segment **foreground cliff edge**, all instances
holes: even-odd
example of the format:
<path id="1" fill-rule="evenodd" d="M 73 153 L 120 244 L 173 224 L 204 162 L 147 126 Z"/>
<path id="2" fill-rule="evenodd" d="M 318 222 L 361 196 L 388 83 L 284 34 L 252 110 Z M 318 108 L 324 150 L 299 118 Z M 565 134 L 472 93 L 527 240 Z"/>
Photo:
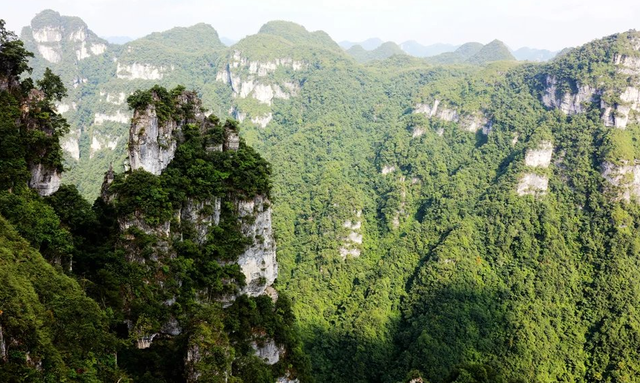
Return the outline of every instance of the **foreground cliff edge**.
<path id="1" fill-rule="evenodd" d="M 130 133 L 129 156 L 126 172 L 118 174 L 111 169 L 105 176 L 101 197 L 91 207 L 72 186 L 60 186 L 61 156 L 59 137 L 68 129 L 65 121 L 56 114 L 54 103 L 64 95 L 64 87 L 51 71 L 35 85 L 30 78 L 18 77 L 29 69 L 26 63 L 30 54 L 2 22 L 0 28 L 0 105 L 3 116 L 0 127 L 0 282 L 0 380 L 8 382 L 35 381 L 80 381 L 295 382 L 307 380 L 308 364 L 300 349 L 288 298 L 279 296 L 272 286 L 277 276 L 276 250 L 271 225 L 269 164 L 239 138 L 235 121 L 220 122 L 215 116 L 206 115 L 196 94 L 179 87 L 170 91 L 160 87 L 134 93 L 128 100 L 134 112 Z"/>

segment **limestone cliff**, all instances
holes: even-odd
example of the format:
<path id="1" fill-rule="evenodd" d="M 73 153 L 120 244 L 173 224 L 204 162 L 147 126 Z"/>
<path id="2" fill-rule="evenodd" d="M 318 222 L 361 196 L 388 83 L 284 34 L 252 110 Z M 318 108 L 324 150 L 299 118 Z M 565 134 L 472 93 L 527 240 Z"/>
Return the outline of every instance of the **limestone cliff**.
<path id="1" fill-rule="evenodd" d="M 598 65 L 608 69 L 607 76 L 586 77 L 582 73 L 580 79 L 567 77 L 561 73 L 556 74 L 554 67 L 544 76 L 543 83 L 542 101 L 545 106 L 561 110 L 565 114 L 570 115 L 587 112 L 591 108 L 599 108 L 603 123 L 607 126 L 625 129 L 629 123 L 640 123 L 640 83 L 639 79 L 640 71 L 640 35 L 636 32 L 628 32 L 619 35 L 615 35 L 609 38 L 612 46 L 608 47 L 608 54 L 599 58 Z M 591 46 L 587 45 L 559 59 L 557 64 L 569 67 L 575 65 L 569 61 L 585 53 Z"/>
<path id="2" fill-rule="evenodd" d="M 202 286 L 193 298 L 202 305 L 218 302 L 225 308 L 232 307 L 239 296 L 258 297 L 266 295 L 275 303 L 279 297 L 272 286 L 277 277 L 276 246 L 271 223 L 271 210 L 268 191 L 251 185 L 241 186 L 236 183 L 247 181 L 233 174 L 239 167 L 233 163 L 250 155 L 234 124 L 227 122 L 223 127 L 216 118 L 205 116 L 197 94 L 179 89 L 169 92 L 155 86 L 149 93 L 137 93 L 130 103 L 135 110 L 130 129 L 129 166 L 123 175 L 116 175 L 111 169 L 106 175 L 102 190 L 102 200 L 114 206 L 118 213 L 117 224 L 122 235 L 119 245 L 124 251 L 126 260 L 148 271 L 153 277 L 144 281 L 163 302 L 164 306 L 171 307 L 181 300 L 181 276 L 175 276 L 178 280 L 168 283 L 167 271 L 175 258 L 183 256 L 185 242 L 192 243 L 217 266 L 204 263 L 202 267 L 224 270 L 228 273 L 218 286 Z M 127 327 L 136 335 L 137 347 L 141 349 L 153 347 L 154 339 L 172 337 L 182 333 L 189 324 L 182 318 L 171 315 L 155 326 L 141 325 L 141 319 L 130 312 Z M 203 376 L 214 373 L 203 367 L 213 355 L 205 335 L 192 334 L 185 358 L 188 381 L 197 381 Z M 268 365 L 276 364 L 285 353 L 284 344 L 256 330 L 260 336 L 251 336 L 253 352 Z M 155 205 L 155 201 L 163 195 L 162 185 L 173 182 L 171 177 L 181 171 L 177 166 L 186 166 L 189 170 L 175 187 L 184 190 L 185 196 L 169 205 Z M 191 194 L 190 184 L 203 183 L 212 172 L 219 175 L 222 185 L 210 185 L 215 191 L 202 190 L 202 194 Z M 205 167 L 204 158 L 213 161 L 214 167 L 203 175 L 192 175 L 198 168 L 192 167 L 193 162 Z M 156 206 L 169 211 L 155 216 L 149 207 L 144 208 L 140 206 Z M 184 157 L 193 155 L 193 151 L 201 151 L 202 158 Z M 132 196 L 131 188 L 141 185 L 142 189 Z M 139 297 L 127 297 L 133 306 Z M 233 275 L 234 267 L 238 267 L 238 275 Z M 230 370 L 214 372 L 231 374 Z M 134 180 L 133 184 L 127 186 L 127 180 Z M 147 241 L 146 245 L 140 247 L 140 241 Z M 148 204 L 139 201 L 148 198 Z"/>
<path id="3" fill-rule="evenodd" d="M 304 61 L 295 60 L 290 57 L 283 57 L 266 60 L 252 60 L 244 56 L 242 51 L 234 50 L 229 56 L 216 76 L 217 81 L 226 84 L 231 88 L 233 97 L 237 99 L 251 99 L 258 103 L 259 107 L 249 109 L 245 106 L 236 105 L 230 113 L 241 122 L 248 116 L 253 124 L 265 128 L 273 118 L 272 112 L 268 111 L 274 102 L 279 99 L 286 100 L 299 94 L 301 86 L 301 82 L 293 80 L 296 73 L 304 70 L 310 65 Z M 282 76 L 275 77 L 275 72 L 286 72 L 290 74 L 291 80 L 281 80 Z"/>

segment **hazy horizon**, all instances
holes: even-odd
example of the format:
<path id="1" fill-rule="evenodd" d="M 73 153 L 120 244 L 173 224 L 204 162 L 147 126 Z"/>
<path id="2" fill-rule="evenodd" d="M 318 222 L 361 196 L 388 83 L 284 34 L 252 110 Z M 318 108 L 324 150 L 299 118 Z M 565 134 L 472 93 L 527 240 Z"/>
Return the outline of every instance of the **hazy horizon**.
<path id="1" fill-rule="evenodd" d="M 470 41 L 486 43 L 498 38 L 513 49 L 526 47 L 556 51 L 566 47 L 580 45 L 603 36 L 632 29 L 640 29 L 640 2 L 614 0 L 605 7 L 592 0 L 520 1 L 516 4 L 507 0 L 493 0 L 481 3 L 468 0 L 436 1 L 399 0 L 392 3 L 378 0 L 357 0 L 348 2 L 335 0 L 324 1 L 320 4 L 303 1 L 281 0 L 239 0 L 232 2 L 212 2 L 201 0 L 182 1 L 178 0 L 35 0 L 4 11 L 3 17 L 9 29 L 19 33 L 37 13 L 45 9 L 52 9 L 66 16 L 79 16 L 98 36 L 125 36 L 135 38 L 181 26 L 186 27 L 202 22 L 212 25 L 222 37 L 238 40 L 257 32 L 262 25 L 271 20 L 286 20 L 301 24 L 310 31 L 324 30 L 337 42 L 345 41 L 358 42 L 373 38 L 399 43 L 414 40 L 424 45 L 439 43 L 458 45 Z"/>

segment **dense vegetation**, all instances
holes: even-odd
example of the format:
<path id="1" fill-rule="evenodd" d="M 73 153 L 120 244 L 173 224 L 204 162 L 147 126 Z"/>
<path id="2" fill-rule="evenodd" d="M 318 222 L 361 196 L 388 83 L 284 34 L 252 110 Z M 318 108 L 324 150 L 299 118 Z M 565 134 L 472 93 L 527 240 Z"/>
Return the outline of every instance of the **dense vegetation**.
<path id="1" fill-rule="evenodd" d="M 301 350 L 289 299 L 282 294 L 276 302 L 267 296 L 237 296 L 246 279 L 235 261 L 254 240 L 244 236 L 234 202 L 270 194 L 270 165 L 240 139 L 238 150 L 209 150 L 224 144 L 229 134 L 237 134 L 238 127 L 234 121 L 221 122 L 213 114 L 199 121 L 195 114 L 203 114 L 196 96 L 180 87 L 169 91 L 159 86 L 135 93 L 129 99 L 130 107 L 141 113 L 153 102 L 160 124 L 179 124 L 178 147 L 170 165 L 159 177 L 140 169 L 121 174 L 108 173 L 99 199 L 92 205 L 82 198 L 74 186 L 64 186 L 44 199 L 27 186 L 34 163 L 49 169 L 62 170 L 60 140 L 68 125 L 55 112 L 54 102 L 59 102 L 66 93 L 60 79 L 47 68 L 42 79 L 34 83 L 28 76 L 27 60 L 31 55 L 0 20 L 0 108 L 2 112 L 0 174 L 0 362 L 0 380 L 4 382 L 54 381 L 59 382 L 161 382 L 194 381 L 227 382 L 272 382 L 282 375 L 310 382 L 308 361 Z M 176 211 L 191 203 L 204 203 L 203 214 L 208 200 L 223 199 L 218 225 L 205 226 L 205 238 L 199 239 L 191 221 L 176 221 Z M 278 363 L 268 365 L 255 355 L 254 346 L 270 341 L 285 349 Z"/>
<path id="2" fill-rule="evenodd" d="M 218 110 L 245 117 L 239 126 L 246 141 L 273 165 L 274 227 L 278 238 L 279 290 L 287 292 L 297 323 L 287 315 L 275 319 L 268 314 L 269 299 L 240 299 L 227 313 L 231 319 L 205 323 L 202 315 L 219 310 L 192 312 L 189 297 L 170 313 L 159 304 L 154 285 L 139 283 L 157 274 L 121 264 L 103 267 L 122 257 L 115 253 L 96 260 L 78 255 L 74 271 L 86 268 L 89 294 L 118 308 L 123 298 L 112 293 L 117 285 L 133 286 L 137 299 L 146 299 L 132 316 L 143 331 L 160 324 L 143 318 L 166 318 L 170 315 L 193 315 L 191 333 L 219 352 L 219 358 L 204 368 L 214 371 L 232 363 L 245 381 L 269 380 L 277 375 L 255 364 L 246 344 L 236 347 L 235 363 L 224 348 L 258 323 L 284 322 L 290 338 L 299 330 L 317 382 L 406 382 L 419 377 L 428 382 L 474 382 L 585 381 L 624 382 L 640 380 L 640 331 L 635 313 L 640 307 L 638 265 L 640 210 L 634 199 L 624 201 L 624 187 L 615 187 L 603 177 L 603 162 L 633 166 L 640 157 L 637 120 L 632 119 L 625 131 L 604 126 L 600 104 L 630 106 L 618 97 L 629 86 L 637 86 L 637 73 L 622 72 L 613 62 L 622 56 L 637 57 L 638 32 L 610 36 L 562 54 L 554 62 L 543 65 L 514 63 L 501 42 L 465 44 L 453 52 L 423 60 L 400 54 L 360 66 L 325 35 L 287 22 L 272 22 L 226 51 L 210 51 L 195 58 L 185 53 L 182 66 L 159 81 L 166 85 L 180 76 Z M 222 197 L 231 185 L 248 196 L 268 190 L 266 165 L 247 147 L 245 162 L 255 163 L 258 177 L 240 187 L 240 178 L 231 182 L 237 163 L 228 163 L 202 151 L 202 141 L 214 140 L 237 125 L 212 121 L 213 131 L 187 138 L 167 173 L 158 177 L 142 172 L 116 177 L 112 187 L 122 195 L 119 205 L 93 207 L 106 227 L 114 227 L 113 214 L 135 216 L 137 202 L 148 212 L 147 225 L 168 220 L 174 207 L 193 196 Z M 212 266 L 211 259 L 235 256 L 237 249 L 225 241 L 239 241 L 233 226 L 222 223 L 220 235 L 209 239 L 214 247 L 201 249 L 193 243 L 193 232 L 183 229 L 184 239 L 178 246 L 183 263 L 166 265 L 169 273 L 180 272 L 190 285 L 169 288 L 203 288 L 223 295 L 228 285 L 214 283 L 217 276 L 237 278 L 233 268 Z M 584 100 L 584 112 L 568 115 L 543 105 L 549 78 L 557 79 L 556 97 L 576 93 L 579 85 L 595 88 L 593 98 Z M 180 344 L 159 343 L 157 353 L 147 360 L 130 347 L 126 371 L 139 375 L 141 364 L 160 361 Z M 242 83 L 295 88 L 288 96 L 261 102 L 252 93 L 242 94 Z M 550 166 L 526 166 L 526 153 L 548 142 L 554 147 Z M 526 173 L 549 180 L 547 190 L 530 195 L 519 195 L 518 186 Z M 92 88 L 94 92 L 127 89 L 143 80 L 111 79 Z M 167 66 L 178 54 L 162 47 L 163 35 L 156 35 L 155 64 Z M 284 59 L 300 62 L 298 69 L 282 65 L 258 77 L 258 66 Z M 170 118 L 175 112 L 171 91 L 153 90 Z M 434 106 L 437 99 L 439 108 L 449 110 L 448 119 L 426 113 L 413 113 L 418 105 Z M 134 109 L 155 101 L 150 92 L 138 92 L 129 100 Z M 133 229 L 133 249 L 144 249 L 150 239 Z M 159 378 L 170 379 L 175 365 L 158 366 Z M 251 118 L 271 114 L 265 129 L 251 122 Z M 202 183 L 185 185 L 183 175 L 197 173 Z M 227 69 L 235 78 L 227 82 L 215 79 Z M 280 340 L 279 324 L 265 330 Z M 470 130 L 468 119 L 477 117 L 482 124 Z M 301 349 L 291 357 L 303 366 Z M 220 327 L 238 331 L 221 337 Z"/>

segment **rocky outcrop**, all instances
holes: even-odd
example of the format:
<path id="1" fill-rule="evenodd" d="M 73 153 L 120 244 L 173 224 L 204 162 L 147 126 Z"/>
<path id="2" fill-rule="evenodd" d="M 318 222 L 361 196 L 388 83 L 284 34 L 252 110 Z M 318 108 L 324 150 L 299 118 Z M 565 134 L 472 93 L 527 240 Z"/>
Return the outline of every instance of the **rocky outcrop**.
<path id="1" fill-rule="evenodd" d="M 414 107 L 414 113 L 419 113 L 424 115 L 430 118 L 434 118 L 439 119 L 444 121 L 455 122 L 459 122 L 459 117 L 458 113 L 455 109 L 451 109 L 446 107 L 440 107 L 441 100 L 435 99 L 432 105 L 420 103 Z"/>
<path id="2" fill-rule="evenodd" d="M 413 127 L 412 134 L 412 138 L 416 138 L 420 137 L 426 133 L 425 129 L 421 127 Z"/>
<path id="3" fill-rule="evenodd" d="M 228 57 L 228 61 L 216 76 L 216 80 L 230 86 L 234 98 L 244 99 L 250 97 L 265 105 L 271 106 L 276 99 L 286 100 L 300 93 L 301 82 L 279 80 L 272 75 L 278 70 L 296 72 L 308 68 L 308 63 L 301 61 L 297 61 L 287 57 L 274 59 L 267 61 L 253 61 L 243 56 L 240 51 L 236 50 Z M 231 113 L 240 123 L 250 116 L 251 122 L 260 127 L 265 128 L 272 118 L 270 111 L 254 115 L 251 111 L 240 110 L 238 105 L 232 108 Z"/>
<path id="4" fill-rule="evenodd" d="M 628 86 L 619 96 L 620 102 L 615 104 L 612 106 L 608 105 L 603 101 L 601 105 L 603 111 L 602 118 L 605 125 L 621 129 L 625 129 L 630 122 L 640 123 L 640 91 L 639 87 Z M 638 72 L 640 75 L 640 68 Z"/>
<path id="5" fill-rule="evenodd" d="M 558 81 L 556 77 L 550 75 L 546 77 L 546 84 L 542 100 L 543 104 L 550 108 L 560 109 L 564 114 L 569 115 L 585 112 L 589 104 L 594 102 L 597 95 L 601 94 L 602 92 L 588 85 L 576 84 L 577 91 L 574 93 L 568 92 L 564 93 L 560 93 L 558 87 Z"/>
<path id="6" fill-rule="evenodd" d="M 107 51 L 108 47 L 106 42 L 98 37 L 92 32 L 88 30 L 86 24 L 78 22 L 55 12 L 48 10 L 42 12 L 36 16 L 32 22 L 31 28 L 26 28 L 27 35 L 22 38 L 31 38 L 35 44 L 36 49 L 41 56 L 48 62 L 56 64 L 60 63 L 64 60 L 74 60 L 79 61 L 96 55 L 100 55 Z M 45 18 L 47 23 L 42 25 Z"/>
<path id="7" fill-rule="evenodd" d="M 300 383 L 299 379 L 293 379 L 290 374 L 290 373 L 285 374 L 287 375 L 278 378 L 276 382 L 277 383 Z"/>
<path id="8" fill-rule="evenodd" d="M 466 114 L 462 115 L 455 109 L 448 107 L 443 107 L 441 101 L 436 98 L 432 104 L 419 103 L 414 106 L 413 113 L 422 114 L 429 118 L 433 118 L 445 121 L 458 123 L 461 129 L 471 132 L 475 132 L 482 130 L 483 134 L 487 135 L 491 128 L 491 123 L 483 113 L 479 112 L 472 114 Z"/>
<path id="9" fill-rule="evenodd" d="M 381 170 L 381 174 L 384 175 L 386 175 L 395 171 L 396 169 L 396 167 L 391 165 L 385 165 Z"/>
<path id="10" fill-rule="evenodd" d="M 280 360 L 281 356 L 284 352 L 284 348 L 276 344 L 274 340 L 269 340 L 265 341 L 259 342 L 254 341 L 250 344 L 254 351 L 256 356 L 263 360 L 266 364 L 270 365 L 274 365 Z"/>
<path id="11" fill-rule="evenodd" d="M 251 117 L 251 122 L 261 127 L 261 128 L 265 128 L 272 119 L 273 117 L 272 113 L 268 113 L 268 114 L 261 116 Z"/>
<path id="12" fill-rule="evenodd" d="M 626 162 L 620 165 L 617 165 L 610 162 L 604 162 L 601 169 L 601 173 L 604 179 L 612 186 L 616 189 L 619 198 L 628 202 L 632 200 L 640 202 L 640 164 Z"/>
<path id="13" fill-rule="evenodd" d="M 35 190 L 40 196 L 48 196 L 56 192 L 59 188 L 61 184 L 61 176 L 57 169 L 46 166 L 42 164 L 35 164 L 30 167 L 31 177 L 29 183 L 29 187 Z"/>
<path id="14" fill-rule="evenodd" d="M 627 85 L 621 88 L 619 84 L 613 87 L 600 83 L 596 86 L 578 83 L 572 84 L 567 84 L 568 80 L 564 80 L 563 87 L 573 89 L 565 92 L 560 91 L 560 82 L 555 75 L 547 75 L 545 81 L 545 88 L 542 98 L 544 105 L 550 108 L 560 109 L 564 113 L 568 115 L 585 112 L 589 106 L 599 100 L 599 106 L 603 122 L 607 126 L 623 129 L 631 122 L 640 123 L 640 83 L 638 79 L 640 72 L 640 43 L 637 36 L 630 35 L 628 40 L 624 40 L 630 53 L 623 54 L 615 53 L 610 64 L 614 64 L 618 83 Z"/>
<path id="15" fill-rule="evenodd" d="M 525 157 L 525 166 L 535 167 L 548 168 L 551 162 L 553 151 L 553 143 L 546 141 L 544 141 L 539 144 L 537 148 L 527 150 Z"/>
<path id="16" fill-rule="evenodd" d="M 94 117 L 94 125 L 100 125 L 105 122 L 109 121 L 121 123 L 127 123 L 131 120 L 131 116 L 128 112 L 124 113 L 119 110 L 112 114 L 100 113 L 96 113 Z"/>
<path id="17" fill-rule="evenodd" d="M 185 221 L 192 225 L 196 235 L 196 242 L 200 244 L 204 244 L 210 227 L 213 225 L 218 225 L 220 221 L 221 207 L 221 198 L 212 198 L 214 199 L 203 201 L 196 201 L 188 198 L 177 216 L 181 221 Z"/>
<path id="18" fill-rule="evenodd" d="M 116 76 L 119 78 L 129 80 L 139 79 L 150 80 L 159 80 L 163 78 L 165 72 L 166 72 L 170 69 L 162 66 L 155 66 L 151 64 L 133 62 L 132 64 L 125 64 L 117 63 Z"/>
<path id="19" fill-rule="evenodd" d="M 278 267 L 276 260 L 276 247 L 271 224 L 271 209 L 269 200 L 264 196 L 259 195 L 248 201 L 238 200 L 236 204 L 238 214 L 241 224 L 242 233 L 254 242 L 240 255 L 237 262 L 240 266 L 245 278 L 246 285 L 241 293 L 251 296 L 263 295 L 267 287 L 271 286 L 277 277 Z"/>
<path id="20" fill-rule="evenodd" d="M 517 192 L 519 196 L 528 195 L 541 196 L 545 194 L 548 188 L 548 178 L 534 173 L 525 173 L 520 179 L 519 183 L 517 187 Z"/>
<path id="21" fill-rule="evenodd" d="M 75 130 L 70 132 L 62 139 L 60 141 L 61 148 L 67 153 L 68 153 L 70 157 L 77 161 L 80 157 L 80 150 L 79 143 L 81 132 L 79 128 Z"/>
<path id="22" fill-rule="evenodd" d="M 155 175 L 159 175 L 168 165 L 174 157 L 177 146 L 177 134 L 178 126 L 176 122 L 171 120 L 160 123 L 154 105 L 150 103 L 144 111 L 135 111 L 130 131 L 129 140 L 129 165 L 132 170 L 143 169 Z"/>
<path id="23" fill-rule="evenodd" d="M 482 129 L 483 134 L 487 135 L 491 128 L 491 123 L 484 114 L 478 113 L 477 114 L 465 115 L 461 118 L 459 123 L 461 128 L 466 131 L 474 133 Z"/>
<path id="24" fill-rule="evenodd" d="M 344 260 L 347 256 L 356 257 L 360 256 L 361 252 L 360 248 L 363 242 L 362 227 L 362 210 L 355 211 L 355 218 L 352 220 L 347 220 L 343 223 L 343 227 L 349 232 L 346 237 L 342 238 L 342 243 L 339 252 L 340 255 Z"/>

